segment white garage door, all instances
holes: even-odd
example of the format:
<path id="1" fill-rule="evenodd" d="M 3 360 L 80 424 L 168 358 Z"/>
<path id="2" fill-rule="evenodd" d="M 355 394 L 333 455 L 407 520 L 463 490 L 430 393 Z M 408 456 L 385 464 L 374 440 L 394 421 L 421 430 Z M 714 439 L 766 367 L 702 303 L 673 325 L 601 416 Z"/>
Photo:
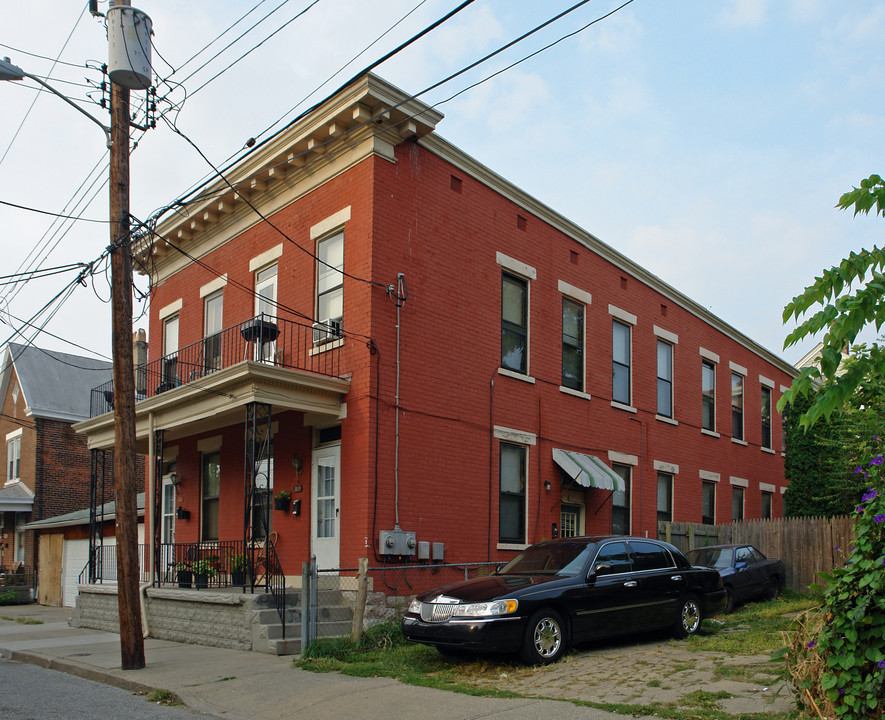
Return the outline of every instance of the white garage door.
<path id="1" fill-rule="evenodd" d="M 65 540 L 63 552 L 63 604 L 68 607 L 75 607 L 78 593 L 78 580 L 88 561 L 89 539 L 79 539 L 77 540 Z M 103 539 L 105 547 L 115 545 L 115 538 L 111 537 Z"/>

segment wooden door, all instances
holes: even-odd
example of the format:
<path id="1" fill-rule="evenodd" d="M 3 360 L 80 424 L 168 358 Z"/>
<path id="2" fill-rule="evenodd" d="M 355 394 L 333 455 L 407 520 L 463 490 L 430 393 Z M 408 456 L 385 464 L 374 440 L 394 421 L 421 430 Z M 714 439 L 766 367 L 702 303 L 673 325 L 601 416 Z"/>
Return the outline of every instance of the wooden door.
<path id="1" fill-rule="evenodd" d="M 60 533 L 40 535 L 38 561 L 39 565 L 38 582 L 38 602 L 42 605 L 57 607 L 62 607 L 62 573 L 64 536 Z"/>

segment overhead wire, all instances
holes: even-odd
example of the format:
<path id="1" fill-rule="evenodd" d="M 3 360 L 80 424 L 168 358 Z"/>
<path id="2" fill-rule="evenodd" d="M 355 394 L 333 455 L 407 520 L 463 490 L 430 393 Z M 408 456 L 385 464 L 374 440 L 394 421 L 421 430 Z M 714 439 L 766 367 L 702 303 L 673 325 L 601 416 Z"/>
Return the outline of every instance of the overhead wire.
<path id="1" fill-rule="evenodd" d="M 0 204 L 22 210 L 39 214 L 51 216 L 56 218 L 72 220 L 82 222 L 105 224 L 109 224 L 110 220 L 104 220 L 84 218 L 76 216 L 52 212 L 22 205 L 6 201 L 0 200 Z"/>

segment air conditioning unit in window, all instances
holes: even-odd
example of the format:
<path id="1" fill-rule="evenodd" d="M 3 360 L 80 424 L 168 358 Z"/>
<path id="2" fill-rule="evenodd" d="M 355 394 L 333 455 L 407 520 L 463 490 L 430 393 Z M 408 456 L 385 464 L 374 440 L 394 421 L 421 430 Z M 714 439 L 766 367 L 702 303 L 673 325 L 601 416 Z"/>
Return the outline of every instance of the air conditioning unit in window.
<path id="1" fill-rule="evenodd" d="M 323 322 L 314 323 L 312 327 L 313 333 L 313 341 L 314 345 L 318 345 L 327 343 L 342 337 L 342 319 L 331 320 L 330 319 Z"/>

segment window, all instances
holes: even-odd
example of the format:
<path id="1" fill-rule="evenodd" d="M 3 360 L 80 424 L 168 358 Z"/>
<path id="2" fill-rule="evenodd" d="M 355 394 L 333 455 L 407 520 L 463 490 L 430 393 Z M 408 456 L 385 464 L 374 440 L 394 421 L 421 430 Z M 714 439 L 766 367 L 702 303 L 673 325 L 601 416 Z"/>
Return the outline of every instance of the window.
<path id="1" fill-rule="evenodd" d="M 527 355 L 528 351 L 528 284 L 526 280 L 504 272 L 502 276 L 502 339 L 501 362 L 502 368 L 526 375 L 528 371 Z"/>
<path id="2" fill-rule="evenodd" d="M 715 506 L 716 484 L 713 482 L 704 481 L 702 484 L 702 523 L 709 525 L 715 524 Z"/>
<path id="3" fill-rule="evenodd" d="M 211 372 L 221 368 L 221 332 L 223 328 L 223 292 L 218 292 L 205 297 L 204 308 L 204 372 Z"/>
<path id="4" fill-rule="evenodd" d="M 524 446 L 500 443 L 500 470 L 499 541 L 503 543 L 525 544 L 526 467 L 527 451 Z"/>
<path id="5" fill-rule="evenodd" d="M 273 264 L 257 272 L 255 278 L 255 315 L 263 315 L 265 320 L 272 320 L 276 317 L 277 281 L 277 265 Z M 276 354 L 276 340 L 269 340 L 260 343 L 260 347 L 255 347 L 256 360 L 267 362 L 273 362 Z"/>
<path id="6" fill-rule="evenodd" d="M 744 491 L 743 487 L 737 486 L 733 486 L 732 491 L 732 520 L 735 521 L 743 520 L 744 514 Z"/>
<path id="7" fill-rule="evenodd" d="M 164 354 L 161 385 L 157 392 L 167 390 L 179 384 L 178 366 L 179 334 L 179 316 L 175 314 L 165 319 L 163 326 L 163 350 Z"/>
<path id="8" fill-rule="evenodd" d="M 715 380 L 716 372 L 714 363 L 707 360 L 702 360 L 702 428 L 711 432 L 715 432 L 716 428 L 715 415 Z"/>
<path id="9" fill-rule="evenodd" d="M 761 498 L 761 515 L 762 519 L 771 519 L 772 515 L 773 493 L 763 491 Z"/>
<path id="10" fill-rule="evenodd" d="M 614 489 L 612 496 L 612 529 L 611 531 L 613 535 L 626 535 L 630 534 L 630 500 L 631 470 L 630 466 L 613 464 L 612 470 L 624 480 L 625 490 L 622 492 Z"/>
<path id="11" fill-rule="evenodd" d="M 658 339 L 657 344 L 657 415 L 669 418 L 673 418 L 673 345 Z"/>
<path id="12" fill-rule="evenodd" d="M 583 358 L 584 342 L 584 305 L 567 298 L 563 298 L 562 315 L 562 386 L 582 392 L 584 388 L 584 362 Z"/>
<path id="13" fill-rule="evenodd" d="M 659 472 L 657 476 L 657 521 L 672 522 L 672 499 L 673 477 L 670 473 Z"/>
<path id="14" fill-rule="evenodd" d="M 673 562 L 669 554 L 665 551 L 663 547 L 651 542 L 639 541 L 632 541 L 630 544 L 633 551 L 634 561 L 634 570 L 636 571 L 665 569 L 673 566 Z"/>
<path id="15" fill-rule="evenodd" d="M 631 571 L 631 562 L 626 543 L 622 542 L 613 542 L 605 545 L 600 549 L 594 562 L 594 567 L 604 563 L 609 565 L 610 567 L 598 572 L 601 574 L 617 574 Z"/>
<path id="16" fill-rule="evenodd" d="M 343 231 L 319 241 L 317 248 L 317 320 L 337 330 L 336 335 L 340 335 L 343 319 L 343 289 L 344 237 Z"/>
<path id="17" fill-rule="evenodd" d="M 220 452 L 205 453 L 202 457 L 201 490 L 201 541 L 217 541 L 219 537 L 219 505 L 220 483 Z"/>
<path id="18" fill-rule="evenodd" d="M 7 436 L 7 483 L 20 479 L 20 473 L 21 439 L 22 436 L 20 431 L 16 431 L 10 435 L 15 434 L 15 438 Z"/>
<path id="19" fill-rule="evenodd" d="M 744 380 L 743 376 L 737 373 L 732 373 L 732 438 L 738 440 L 744 440 L 743 425 L 743 386 Z"/>
<path id="20" fill-rule="evenodd" d="M 761 444 L 763 448 L 772 449 L 771 417 L 771 389 L 767 387 L 762 387 L 761 404 Z"/>
<path id="21" fill-rule="evenodd" d="M 613 324 L 613 364 L 612 375 L 613 379 L 612 398 L 614 402 L 629 406 L 631 402 L 630 373 L 631 327 L 614 319 Z"/>
<path id="22" fill-rule="evenodd" d="M 577 505 L 562 504 L 560 512 L 560 537 L 565 538 L 577 537 L 581 535 L 580 528 L 580 523 L 581 507 Z"/>

